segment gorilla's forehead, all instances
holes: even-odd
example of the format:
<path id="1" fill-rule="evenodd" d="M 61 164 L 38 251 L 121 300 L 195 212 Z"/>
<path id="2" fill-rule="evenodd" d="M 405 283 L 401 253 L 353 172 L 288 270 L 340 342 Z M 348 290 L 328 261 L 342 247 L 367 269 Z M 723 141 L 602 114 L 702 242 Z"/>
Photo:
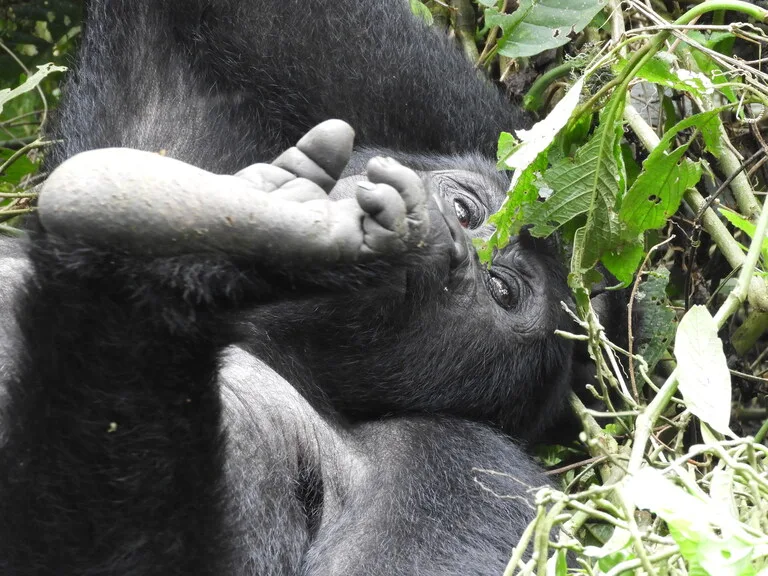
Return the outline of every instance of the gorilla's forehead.
<path id="1" fill-rule="evenodd" d="M 510 180 L 506 172 L 499 171 L 492 160 L 480 154 L 454 154 L 408 153 L 382 148 L 364 148 L 356 149 L 330 196 L 336 200 L 355 197 L 358 182 L 366 179 L 366 170 L 368 162 L 373 158 L 379 156 L 391 157 L 422 175 L 429 193 L 438 193 L 438 180 L 452 180 L 455 185 L 473 196 L 483 206 L 486 217 L 497 211 L 501 206 L 506 198 Z M 493 229 L 487 226 L 483 226 L 471 236 L 488 237 Z"/>
<path id="2" fill-rule="evenodd" d="M 367 163 L 370 159 L 377 156 L 385 156 L 394 158 L 404 165 L 418 172 L 434 172 L 462 174 L 472 174 L 475 183 L 480 184 L 486 192 L 487 207 L 495 212 L 499 208 L 506 195 L 509 184 L 509 178 L 506 173 L 497 169 L 494 161 L 486 156 L 474 153 L 458 154 L 408 153 L 384 148 L 363 148 L 355 150 L 343 173 L 341 178 L 364 175 Z"/>

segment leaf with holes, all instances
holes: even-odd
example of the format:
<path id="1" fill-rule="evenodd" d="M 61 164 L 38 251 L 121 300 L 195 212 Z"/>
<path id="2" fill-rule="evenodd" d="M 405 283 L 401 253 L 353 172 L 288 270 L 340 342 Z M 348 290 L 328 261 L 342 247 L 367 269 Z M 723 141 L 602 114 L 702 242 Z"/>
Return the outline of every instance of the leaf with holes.
<path id="1" fill-rule="evenodd" d="M 669 282 L 670 272 L 666 267 L 661 266 L 656 269 L 648 272 L 645 281 L 640 284 L 637 291 L 633 308 L 639 319 L 639 325 L 635 335 L 636 350 L 645 360 L 648 365 L 648 372 L 653 373 L 654 369 L 665 353 L 675 334 L 677 324 L 676 315 L 669 304 L 666 293 L 667 286 Z M 639 371 L 636 375 L 638 382 L 642 382 Z"/>
<path id="2" fill-rule="evenodd" d="M 580 215 L 587 215 L 587 224 L 576 233 L 574 271 L 587 269 L 596 263 L 603 253 L 617 246 L 621 240 L 621 226 L 615 209 L 616 199 L 622 195 L 624 186 L 623 165 L 619 144 L 622 134 L 621 124 L 612 122 L 609 118 L 605 118 L 588 142 L 576 152 L 574 159 L 565 158 L 555 163 L 544 175 L 545 182 L 554 192 L 545 202 L 533 206 L 528 220 L 533 226 L 531 233 L 537 236 L 549 235 L 565 223 Z"/>
<path id="3" fill-rule="evenodd" d="M 491 8 L 485 10 L 485 23 L 490 26 L 499 26 L 504 33 L 498 43 L 498 54 L 511 58 L 532 56 L 547 50 L 567 44 L 575 34 L 584 29 L 598 12 L 606 5 L 605 0 L 520 0 L 518 9 L 511 14 L 504 14 L 495 9 Z"/>
<path id="4" fill-rule="evenodd" d="M 689 146 L 689 142 L 668 153 L 659 146 L 645 161 L 642 172 L 623 199 L 619 214 L 621 220 L 634 235 L 644 231 L 662 227 L 668 218 L 677 211 L 685 190 L 696 185 L 701 177 L 701 168 L 699 164 L 683 157 Z"/>

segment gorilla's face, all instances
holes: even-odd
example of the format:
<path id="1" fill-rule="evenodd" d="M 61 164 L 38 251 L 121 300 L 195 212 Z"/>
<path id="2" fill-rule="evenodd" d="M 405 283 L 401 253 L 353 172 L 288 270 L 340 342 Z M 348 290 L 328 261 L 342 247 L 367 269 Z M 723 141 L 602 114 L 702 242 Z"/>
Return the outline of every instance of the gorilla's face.
<path id="1" fill-rule="evenodd" d="M 420 262 L 420 268 L 408 279 L 411 290 L 417 285 L 431 293 L 442 291 L 451 304 L 462 309 L 472 307 L 476 314 L 490 315 L 509 325 L 518 336 L 544 336 L 563 326 L 561 302 L 570 302 L 565 273 L 555 241 L 536 239 L 525 233 L 511 239 L 509 245 L 495 254 L 490 269 L 479 262 L 472 240 L 488 239 L 494 229 L 487 219 L 500 208 L 507 195 L 509 179 L 487 159 L 479 156 L 450 156 L 406 155 L 395 153 L 396 159 L 420 174 L 431 197 L 430 208 L 431 225 L 429 262 Z M 330 193 L 332 198 L 353 197 L 357 182 L 365 179 L 365 173 L 348 174 L 358 168 L 377 151 L 365 151 L 354 156 L 343 177 Z"/>
<path id="2" fill-rule="evenodd" d="M 549 423 L 548 413 L 555 414 L 570 372 L 572 344 L 554 334 L 556 329 L 570 326 L 560 302 L 570 302 L 565 270 L 553 241 L 536 239 L 525 233 L 511 239 L 509 244 L 495 254 L 490 269 L 480 262 L 471 240 L 489 237 L 494 228 L 486 220 L 500 207 L 506 197 L 509 180 L 487 160 L 475 156 L 444 157 L 395 155 L 396 159 L 420 174 L 430 195 L 430 230 L 423 253 L 402 268 L 395 268 L 380 290 L 361 293 L 352 306 L 360 311 L 350 324 L 350 305 L 322 311 L 330 320 L 327 330 L 314 334 L 330 343 L 322 345 L 315 373 L 322 387 L 348 415 L 364 417 L 403 409 L 445 412 L 491 421 L 518 435 L 531 437 Z M 363 166 L 371 154 L 353 161 L 330 195 L 335 198 L 352 196 L 365 171 L 353 172 Z M 327 360 L 336 348 L 365 350 L 364 362 L 336 364 Z M 341 383 L 359 380 L 379 383 L 375 388 L 353 394 Z"/>

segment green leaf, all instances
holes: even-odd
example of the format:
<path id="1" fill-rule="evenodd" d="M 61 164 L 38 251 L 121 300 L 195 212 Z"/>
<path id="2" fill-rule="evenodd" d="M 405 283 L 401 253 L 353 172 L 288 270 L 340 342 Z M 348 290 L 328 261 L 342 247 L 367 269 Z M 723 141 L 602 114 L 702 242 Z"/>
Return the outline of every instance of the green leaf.
<path id="1" fill-rule="evenodd" d="M 719 211 L 724 218 L 730 222 L 730 223 L 753 239 L 756 229 L 755 225 L 739 214 L 725 207 L 720 207 Z M 764 237 L 762 241 L 761 253 L 765 265 L 768 266 L 768 237 Z"/>
<path id="2" fill-rule="evenodd" d="M 584 29 L 592 19 L 605 5 L 605 0 L 521 0 L 518 8 L 513 14 L 503 14 L 494 9 L 486 9 L 485 20 L 488 25 L 502 27 L 503 34 L 498 43 L 498 53 L 509 58 L 516 58 L 536 55 L 546 50 L 559 47 L 569 42 L 575 34 Z"/>
<path id="3" fill-rule="evenodd" d="M 512 155 L 515 150 L 520 147 L 520 143 L 511 133 L 505 132 L 500 133 L 497 145 L 497 159 L 500 169 L 504 169 L 503 161 L 508 157 Z"/>
<path id="4" fill-rule="evenodd" d="M 574 159 L 564 158 L 554 164 L 544 175 L 544 180 L 553 191 L 552 195 L 543 203 L 536 206 L 530 217 L 530 221 L 534 226 L 531 231 L 535 236 L 546 236 L 558 229 L 561 225 L 579 215 L 584 214 L 589 210 L 593 196 L 609 193 L 613 202 L 618 192 L 614 172 L 615 164 L 609 160 L 614 156 L 609 150 L 617 142 L 616 133 L 613 127 L 607 128 L 602 124 L 586 144 L 577 151 Z"/>
<path id="5" fill-rule="evenodd" d="M 516 173 L 512 184 L 513 188 L 509 191 L 506 199 L 500 210 L 489 218 L 489 223 L 496 227 L 487 242 L 481 242 L 478 252 L 481 262 L 489 264 L 494 249 L 500 249 L 508 244 L 510 236 L 518 233 L 521 227 L 525 223 L 527 212 L 531 206 L 535 205 L 538 198 L 539 192 L 536 182 L 540 173 L 547 167 L 547 154 L 544 150 L 532 164 L 525 169 Z"/>
<path id="6" fill-rule="evenodd" d="M 18 185 L 22 178 L 27 175 L 35 173 L 38 168 L 38 163 L 31 161 L 27 155 L 22 155 L 15 160 L 0 176 L 0 183 L 8 183 L 12 185 Z M 0 149 L 0 166 L 11 157 L 14 151 L 4 149 Z"/>
<path id="7" fill-rule="evenodd" d="M 55 72 L 62 72 L 68 69 L 62 66 L 57 66 L 49 63 L 38 67 L 37 71 L 28 78 L 25 82 L 13 89 L 4 89 L 0 90 L 0 112 L 2 112 L 4 104 L 19 95 L 32 90 L 48 75 Z"/>
<path id="8" fill-rule="evenodd" d="M 669 280 L 670 272 L 666 267 L 661 266 L 655 270 L 647 272 L 646 280 L 639 285 L 634 306 L 640 319 L 639 334 L 636 334 L 636 350 L 645 360 L 648 365 L 649 373 L 652 373 L 656 365 L 665 353 L 675 334 L 677 322 L 675 313 L 669 306 L 666 295 L 666 290 Z"/>
<path id="9" fill-rule="evenodd" d="M 547 574 L 554 576 L 567 576 L 567 569 L 566 552 L 564 549 L 560 549 L 551 557 L 547 560 Z"/>
<path id="10" fill-rule="evenodd" d="M 627 185 L 631 187 L 637 179 L 641 172 L 641 168 L 635 159 L 633 147 L 625 143 L 621 145 L 621 150 L 625 165 Z"/>
<path id="11" fill-rule="evenodd" d="M 588 138 L 593 124 L 593 118 L 591 113 L 586 113 L 576 118 L 572 118 L 558 136 L 559 146 L 563 156 L 573 156 L 575 152 L 580 146 L 584 145 Z"/>
<path id="12" fill-rule="evenodd" d="M 652 83 L 676 90 L 690 93 L 699 98 L 713 93 L 714 87 L 712 80 L 701 72 L 688 70 L 677 66 L 677 56 L 666 52 L 658 52 L 634 74 L 638 77 Z M 616 66 L 620 72 L 627 61 L 623 61 Z"/>
<path id="13" fill-rule="evenodd" d="M 606 251 L 602 256 L 601 260 L 604 265 L 623 286 L 627 286 L 632 282 L 635 272 L 644 258 L 645 253 L 643 245 L 642 238 L 638 238 Z"/>
<path id="14" fill-rule="evenodd" d="M 730 106 L 723 106 L 704 112 L 692 115 L 679 122 L 665 132 L 658 146 L 654 151 L 659 150 L 658 154 L 669 149 L 670 144 L 679 132 L 692 128 L 698 130 L 701 135 L 705 145 L 705 149 L 709 151 L 716 156 L 720 156 L 722 143 L 720 135 L 722 126 L 719 116 L 720 112 L 730 109 Z"/>
<path id="15" fill-rule="evenodd" d="M 434 20 L 432 14 L 427 6 L 426 6 L 419 0 L 410 0 L 410 8 L 412 13 L 416 16 L 424 21 L 429 25 L 432 25 Z"/>
<path id="16" fill-rule="evenodd" d="M 718 330 L 713 318 L 704 306 L 693 306 L 685 315 L 679 324 L 675 340 L 674 353 L 677 363 L 677 376 L 680 390 L 690 411 L 721 434 L 732 436 L 733 434 L 729 429 L 731 398 L 731 379 L 722 343 L 717 334 Z"/>
<path id="17" fill-rule="evenodd" d="M 616 122 L 613 113 L 604 115 L 598 128 L 588 142 L 577 151 L 573 160 L 566 158 L 554 164 L 544 175 L 544 180 L 554 192 L 548 199 L 532 208 L 528 221 L 534 225 L 531 231 L 535 236 L 546 236 L 570 220 L 582 214 L 587 214 L 587 224 L 575 234 L 573 262 L 573 271 L 582 271 L 594 265 L 605 252 L 619 245 L 621 240 L 621 226 L 615 209 L 617 198 L 623 194 L 625 182 L 619 144 L 623 132 L 621 122 Z M 620 105 L 619 100 L 608 105 L 611 110 Z"/>
<path id="18" fill-rule="evenodd" d="M 620 219 L 634 235 L 648 230 L 660 228 L 665 224 L 667 219 L 677 211 L 685 190 L 696 185 L 701 177 L 701 168 L 699 164 L 684 157 L 689 145 L 687 143 L 668 153 L 660 146 L 651 153 L 643 164 L 643 170 L 624 198 L 619 213 Z"/>

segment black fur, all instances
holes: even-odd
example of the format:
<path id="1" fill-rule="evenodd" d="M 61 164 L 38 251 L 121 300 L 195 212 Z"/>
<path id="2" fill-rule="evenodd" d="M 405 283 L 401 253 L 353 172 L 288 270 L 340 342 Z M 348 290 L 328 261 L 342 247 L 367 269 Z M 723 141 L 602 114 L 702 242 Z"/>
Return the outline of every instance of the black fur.
<path id="1" fill-rule="evenodd" d="M 312 270 L 259 266 L 223 255 L 149 259 L 50 237 L 36 227 L 28 250 L 32 269 L 18 303 L 18 333 L 8 337 L 17 362 L 7 370 L 0 461 L 0 574 L 53 574 L 498 574 L 532 514 L 529 490 L 547 481 L 511 440 L 486 424 L 531 439 L 552 421 L 563 404 L 571 366 L 571 347 L 552 332 L 566 323 L 558 302 L 568 299 L 564 273 L 550 246 L 526 237 L 515 239 L 495 260 L 495 273 L 515 278 L 521 296 L 513 311 L 500 308 L 491 297 L 488 274 L 472 255 L 460 266 L 450 264 L 440 232 L 432 229 L 425 248 L 374 264 Z M 231 173 L 257 161 L 269 161 L 318 121 L 337 116 L 354 125 L 361 146 L 385 149 L 425 173 L 460 168 L 481 175 L 489 190 L 473 191 L 488 213 L 504 198 L 504 182 L 477 154 L 491 155 L 499 130 L 517 128 L 523 120 L 447 43 L 409 15 L 406 2 L 360 1 L 91 0 L 81 59 L 53 135 L 64 139 L 48 159 L 51 168 L 78 151 L 120 145 L 158 151 L 216 172 Z M 506 487 L 474 468 L 511 473 Z M 355 174 L 371 150 L 361 150 L 348 169 Z M 483 483 L 512 498 L 502 499 L 481 488 Z"/>

